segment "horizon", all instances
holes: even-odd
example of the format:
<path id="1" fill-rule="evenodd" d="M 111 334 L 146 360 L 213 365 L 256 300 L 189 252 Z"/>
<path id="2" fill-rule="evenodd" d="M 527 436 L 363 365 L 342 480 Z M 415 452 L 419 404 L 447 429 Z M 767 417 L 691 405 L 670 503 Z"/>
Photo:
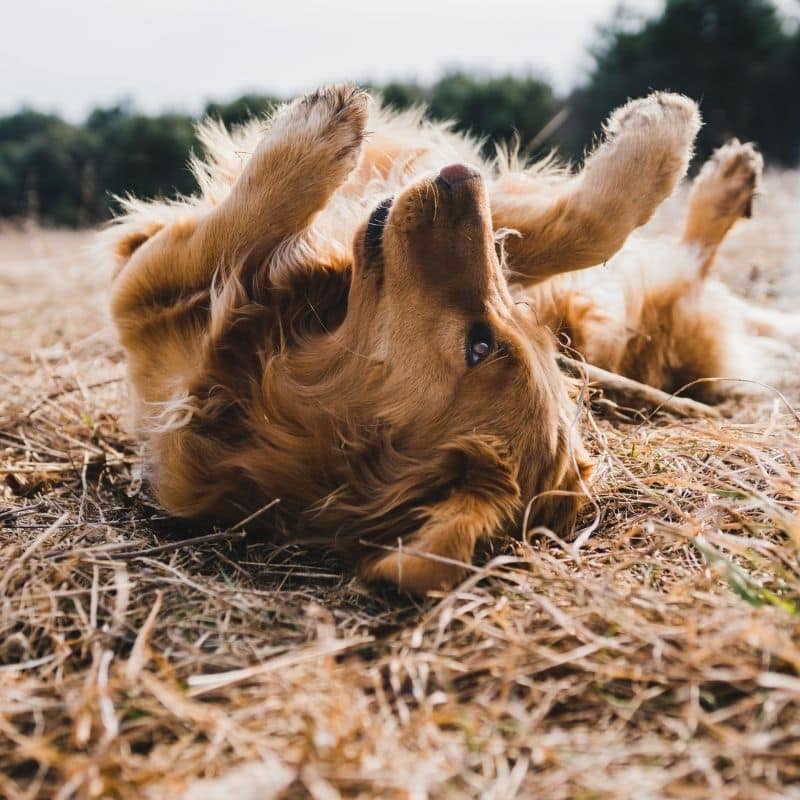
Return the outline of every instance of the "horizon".
<path id="1" fill-rule="evenodd" d="M 591 60 L 587 48 L 596 36 L 597 27 L 610 19 L 618 0 L 563 0 L 554 8 L 513 0 L 501 0 L 490 10 L 476 0 L 445 0 L 434 5 L 422 0 L 408 0 L 404 5 L 363 13 L 359 0 L 343 0 L 334 7 L 316 0 L 267 6 L 244 0 L 231 0 L 224 13 L 208 13 L 211 6 L 178 0 L 162 6 L 157 0 L 141 0 L 135 8 L 110 6 L 100 0 L 83 0 L 77 7 L 39 0 L 10 9 L 5 45 L 0 52 L 0 70 L 16 79 L 0 88 L 0 114 L 27 108 L 56 113 L 71 121 L 83 120 L 92 109 L 126 102 L 145 113 L 179 112 L 197 114 L 208 101 L 222 101 L 248 93 L 293 95 L 321 84 L 345 80 L 380 82 L 412 80 L 428 83 L 454 68 L 480 74 L 530 73 L 550 81 L 558 93 L 566 93 L 586 75 Z M 661 0 L 635 0 L 626 4 L 635 14 L 651 14 L 661 7 Z M 487 19 L 515 20 L 513 25 L 502 23 L 487 36 Z M 26 32 L 36 29 L 37 47 L 31 47 Z M 308 14 L 316 15 L 313 29 L 307 25 Z M 201 54 L 211 52 L 214 59 L 203 59 Z"/>
<path id="2" fill-rule="evenodd" d="M 99 0 L 81 0 L 77 7 L 50 0 L 34 0 L 14 6 L 7 12 L 5 46 L 0 49 L 0 71 L 15 78 L 0 87 L 0 116 L 28 108 L 57 115 L 73 123 L 83 122 L 93 109 L 125 104 L 145 114 L 178 113 L 198 115 L 208 102 L 225 102 L 249 93 L 289 97 L 324 84 L 347 80 L 363 83 L 414 81 L 428 85 L 449 71 L 464 71 L 475 75 L 530 74 L 549 82 L 560 96 L 568 93 L 588 77 L 592 61 L 590 50 L 601 28 L 622 5 L 634 16 L 650 17 L 662 10 L 665 0 L 563 0 L 555 7 L 518 0 L 499 0 L 490 12 L 480 0 L 408 0 L 403 4 L 364 14 L 360 0 L 341 0 L 334 7 L 319 0 L 265 5 L 247 0 L 230 0 L 224 14 L 209 4 L 182 0 L 142 0 L 134 7 L 122 7 Z M 771 0 L 790 25 L 800 24 L 800 0 Z M 487 36 L 487 19 L 501 21 Z M 36 47 L 30 46 L 31 31 L 36 30 Z M 314 27 L 308 26 L 308 15 L 314 14 Z M 203 53 L 214 53 L 213 59 L 202 59 Z"/>

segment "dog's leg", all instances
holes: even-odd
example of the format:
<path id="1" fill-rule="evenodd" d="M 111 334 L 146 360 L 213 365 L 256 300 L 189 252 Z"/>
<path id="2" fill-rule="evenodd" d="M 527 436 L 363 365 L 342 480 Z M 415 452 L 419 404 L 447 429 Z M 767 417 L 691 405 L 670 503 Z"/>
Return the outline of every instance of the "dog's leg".
<path id="1" fill-rule="evenodd" d="M 628 313 L 637 308 L 635 316 L 626 320 L 627 327 L 640 333 L 627 341 L 619 368 L 625 375 L 673 391 L 695 380 L 723 376 L 752 376 L 752 365 L 736 363 L 735 352 L 743 352 L 742 332 L 777 338 L 776 331 L 783 329 L 791 338 L 792 321 L 774 312 L 751 307 L 708 276 L 718 246 L 736 220 L 751 215 L 753 197 L 761 177 L 762 159 L 751 145 L 733 140 L 715 152 L 695 179 L 689 201 L 689 215 L 681 243 L 667 251 L 649 250 L 647 277 L 637 288 L 635 303 L 628 303 Z M 731 390 L 728 384 L 698 384 L 693 390 L 695 394 L 712 398 Z"/>
<path id="2" fill-rule="evenodd" d="M 266 136 L 259 145 L 225 201 L 207 222 L 211 239 L 223 239 L 228 247 L 251 249 L 257 256 L 267 255 L 288 237 L 303 231 L 356 166 L 360 155 L 367 115 L 368 94 L 350 85 L 339 85 L 321 89 L 286 106 L 274 117 Z"/>
<path id="3" fill-rule="evenodd" d="M 741 143 L 735 138 L 714 152 L 695 179 L 689 199 L 689 210 L 682 241 L 685 244 L 698 248 L 701 253 L 701 278 L 708 275 L 718 249 L 725 235 L 739 218 L 751 216 L 753 199 L 759 188 L 764 161 L 751 143 Z"/>
<path id="4" fill-rule="evenodd" d="M 605 126 L 605 140 L 588 159 L 581 173 L 569 181 L 555 197 L 537 197 L 534 180 L 529 179 L 527 192 L 524 175 L 512 174 L 499 178 L 492 189 L 491 204 L 495 229 L 508 228 L 518 231 L 519 236 L 510 236 L 506 241 L 510 280 L 524 284 L 533 284 L 559 273 L 586 268 L 606 261 L 618 250 L 632 231 L 648 221 L 658 206 L 672 191 L 686 171 L 700 119 L 696 104 L 688 98 L 676 94 L 656 93 L 646 98 L 635 100 L 615 111 Z"/>
<path id="5" fill-rule="evenodd" d="M 118 320 L 144 306 L 170 304 L 183 296 L 208 290 L 217 270 L 238 265 L 260 265 L 281 243 L 304 230 L 358 163 L 367 116 L 367 94 L 348 85 L 326 88 L 288 104 L 278 111 L 227 198 L 215 209 L 198 220 L 189 219 L 164 228 L 139 247 L 119 273 L 114 285 L 113 310 Z"/>

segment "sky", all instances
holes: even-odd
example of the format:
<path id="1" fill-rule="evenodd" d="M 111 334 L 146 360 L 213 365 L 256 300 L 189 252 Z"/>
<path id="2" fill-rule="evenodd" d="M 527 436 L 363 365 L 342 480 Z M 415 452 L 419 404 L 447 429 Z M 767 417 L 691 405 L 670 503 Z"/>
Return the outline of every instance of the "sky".
<path id="1" fill-rule="evenodd" d="M 585 47 L 593 40 L 596 26 L 609 18 L 619 0 L 314 0 L 133 0 L 6 0 L 0 39 L 0 113 L 8 113 L 23 105 L 57 112 L 77 122 L 93 107 L 128 100 L 144 111 L 176 110 L 197 113 L 207 100 L 229 100 L 247 91 L 288 95 L 336 80 L 435 79 L 444 69 L 460 67 L 496 73 L 534 71 L 550 79 L 561 92 L 571 88 L 585 75 L 589 65 Z M 628 0 L 627 6 L 645 13 L 660 9 L 662 0 Z M 779 5 L 796 9 L 798 0 L 780 0 Z"/>

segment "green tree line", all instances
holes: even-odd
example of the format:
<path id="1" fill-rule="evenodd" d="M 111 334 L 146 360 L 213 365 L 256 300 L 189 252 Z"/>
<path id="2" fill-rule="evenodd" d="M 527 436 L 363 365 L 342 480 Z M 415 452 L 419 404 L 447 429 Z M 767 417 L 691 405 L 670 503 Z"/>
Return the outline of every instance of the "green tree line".
<path id="1" fill-rule="evenodd" d="M 667 0 L 659 13 L 646 19 L 620 8 L 600 30 L 590 52 L 592 67 L 584 83 L 562 98 L 544 78 L 532 74 L 495 76 L 450 72 L 431 85 L 399 81 L 370 87 L 380 92 L 388 104 L 400 109 L 424 103 L 431 118 L 456 120 L 458 128 L 494 141 L 515 138 L 536 157 L 554 148 L 565 158 L 581 160 L 610 110 L 626 100 L 656 89 L 682 91 L 700 102 L 706 124 L 697 143 L 700 158 L 733 135 L 758 142 L 769 164 L 794 165 L 800 160 L 800 31 L 780 15 L 770 0 Z M 17 218 L 33 217 L 47 223 L 72 226 L 88 225 L 107 218 L 114 210 L 114 196 L 129 193 L 143 197 L 167 197 L 194 191 L 195 184 L 186 164 L 190 151 L 199 149 L 191 115 L 173 113 L 150 117 L 125 104 L 93 111 L 82 124 L 70 124 L 57 116 L 26 109 L 0 119 L 0 217 Z M 214 116 L 231 125 L 267 111 L 284 98 L 265 95 L 246 95 L 227 103 L 209 103 L 200 116 Z"/>

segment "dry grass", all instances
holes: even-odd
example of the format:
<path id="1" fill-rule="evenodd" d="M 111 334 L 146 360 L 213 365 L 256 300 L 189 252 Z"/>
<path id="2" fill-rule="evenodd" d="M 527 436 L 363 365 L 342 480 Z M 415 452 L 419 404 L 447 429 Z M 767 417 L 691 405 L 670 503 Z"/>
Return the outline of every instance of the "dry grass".
<path id="1" fill-rule="evenodd" d="M 580 548 L 543 535 L 523 545 L 499 545 L 456 592 L 418 604 L 391 594 L 368 593 L 332 558 L 249 540 L 209 544 L 122 560 L 114 555 L 212 531 L 164 519 L 140 483 L 138 449 L 121 428 L 124 406 L 123 365 L 104 311 L 106 276 L 87 267 L 82 233 L 0 233 L 0 493 L 0 797 L 188 798 L 355 797 L 409 798 L 800 797 L 800 425 L 781 402 L 770 398 L 744 405 L 723 421 L 624 420 L 586 412 L 584 426 L 600 466 Z M 800 295 L 797 231 L 798 175 L 773 175 L 754 221 L 733 232 L 721 268 L 740 289 L 789 306 Z M 666 226 L 680 204 L 672 202 L 654 227 Z"/>

